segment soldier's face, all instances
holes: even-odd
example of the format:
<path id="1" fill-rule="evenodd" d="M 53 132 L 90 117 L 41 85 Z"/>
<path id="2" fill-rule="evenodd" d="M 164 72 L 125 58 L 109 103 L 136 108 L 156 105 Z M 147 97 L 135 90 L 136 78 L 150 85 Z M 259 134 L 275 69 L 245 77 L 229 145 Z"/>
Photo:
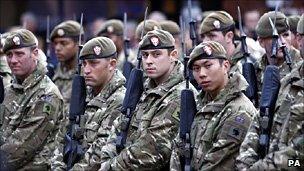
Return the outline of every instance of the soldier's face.
<path id="1" fill-rule="evenodd" d="M 219 43 L 225 47 L 226 47 L 227 42 L 226 38 L 227 39 L 225 35 L 222 35 L 224 34 L 220 31 L 212 31 L 208 32 L 204 34 L 201 35 L 201 39 L 203 42 L 210 41 L 215 41 Z"/>
<path id="2" fill-rule="evenodd" d="M 112 40 L 119 51 L 122 50 L 123 46 L 123 41 L 122 36 L 118 36 L 113 34 L 110 34 L 106 35 L 103 36 L 110 38 Z"/>
<path id="3" fill-rule="evenodd" d="M 76 42 L 75 42 L 70 38 L 55 38 L 53 42 L 53 44 L 55 51 L 56 56 L 60 62 L 67 62 L 72 61 L 76 57 L 78 50 L 78 46 Z"/>
<path id="4" fill-rule="evenodd" d="M 82 67 L 86 85 L 92 87 L 96 94 L 100 92 L 100 91 L 110 79 L 114 70 L 115 70 L 116 66 L 116 59 L 106 59 L 102 58 L 104 59 L 89 59 L 83 60 L 83 64 Z"/>
<path id="5" fill-rule="evenodd" d="M 11 70 L 13 75 L 17 78 L 23 81 L 26 78 L 33 72 L 36 67 L 36 63 L 38 56 L 38 49 L 36 48 L 32 49 L 29 47 L 25 47 L 23 48 L 8 50 L 10 51 L 6 52 L 6 56 L 8 64 Z"/>
<path id="6" fill-rule="evenodd" d="M 266 38 L 259 38 L 259 42 L 261 46 L 265 49 L 269 62 L 270 60 L 271 53 L 272 47 L 272 38 L 270 37 Z M 291 41 L 291 35 L 290 37 L 291 32 L 289 31 L 287 31 L 280 34 L 279 35 L 280 39 L 282 44 L 286 45 L 286 46 L 288 50 L 290 49 Z M 277 52 L 277 57 L 279 60 L 283 60 L 284 58 L 284 56 L 282 50 L 279 48 Z"/>
<path id="7" fill-rule="evenodd" d="M 167 49 L 157 49 L 153 50 L 142 50 L 141 52 L 142 54 L 143 68 L 147 76 L 152 79 L 158 84 L 159 84 L 165 81 L 169 76 L 174 66 L 174 64 L 177 59 L 177 51 L 175 50 L 169 53 Z"/>
<path id="8" fill-rule="evenodd" d="M 197 60 L 193 63 L 192 72 L 193 70 L 193 75 L 198 84 L 203 88 L 203 90 L 209 93 L 216 95 L 224 88 L 228 79 L 228 75 L 227 74 L 229 70 L 230 66 L 230 64 L 228 60 L 224 60 L 221 64 L 219 60 L 220 59 L 199 59 L 201 60 Z"/>

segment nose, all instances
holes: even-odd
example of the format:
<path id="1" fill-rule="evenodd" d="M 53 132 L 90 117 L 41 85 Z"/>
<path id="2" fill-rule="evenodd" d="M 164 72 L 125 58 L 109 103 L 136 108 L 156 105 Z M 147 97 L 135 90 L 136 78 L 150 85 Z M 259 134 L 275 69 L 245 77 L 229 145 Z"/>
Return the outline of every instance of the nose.
<path id="1" fill-rule="evenodd" d="M 147 54 L 149 55 L 145 58 L 142 60 L 147 64 L 152 64 L 153 63 L 151 54 Z"/>
<path id="2" fill-rule="evenodd" d="M 203 66 L 202 68 L 201 66 L 199 73 L 200 78 L 202 78 L 206 77 L 206 71 Z"/>
<path id="3" fill-rule="evenodd" d="M 284 37 L 285 36 L 280 35 L 280 39 L 282 44 L 285 45 L 287 43 Z"/>
<path id="4" fill-rule="evenodd" d="M 57 52 L 61 50 L 61 46 L 59 44 L 55 44 L 54 46 L 55 52 Z"/>
<path id="5" fill-rule="evenodd" d="M 12 55 L 8 61 L 13 64 L 17 63 L 18 61 L 18 60 L 15 55 Z"/>
<path id="6" fill-rule="evenodd" d="M 86 75 L 90 74 L 91 70 L 92 69 L 88 66 L 83 66 L 83 71 L 85 76 Z"/>
<path id="7" fill-rule="evenodd" d="M 207 36 L 204 36 L 202 39 L 203 42 L 210 41 L 212 40 Z"/>

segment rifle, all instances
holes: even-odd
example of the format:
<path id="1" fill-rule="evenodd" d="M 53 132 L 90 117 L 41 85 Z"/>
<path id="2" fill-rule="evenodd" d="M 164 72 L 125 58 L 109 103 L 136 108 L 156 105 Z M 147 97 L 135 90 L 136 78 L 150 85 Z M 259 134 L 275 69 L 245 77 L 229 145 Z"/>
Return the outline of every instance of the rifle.
<path id="1" fill-rule="evenodd" d="M 82 48 L 81 39 L 82 41 L 82 28 L 83 14 L 81 14 L 81 20 L 80 24 L 81 24 L 79 39 L 78 63 L 78 71 L 76 75 L 74 76 L 72 86 L 72 92 L 70 105 L 69 118 L 70 125 L 69 126 L 68 131 L 65 137 L 65 141 L 66 141 L 64 149 L 64 161 L 67 165 L 67 170 L 70 170 L 76 162 L 78 162 L 82 157 L 84 153 L 80 141 L 83 137 L 83 130 L 82 130 L 85 123 L 85 120 L 84 115 L 86 103 L 85 104 L 86 94 L 86 88 L 85 81 L 84 77 L 80 75 L 81 73 L 81 62 L 79 58 L 80 52 Z"/>
<path id="2" fill-rule="evenodd" d="M 194 117 L 197 111 L 196 108 L 196 104 L 193 91 L 189 89 L 189 81 L 190 83 L 189 71 L 187 65 L 189 60 L 189 56 L 187 56 L 185 51 L 184 34 L 184 28 L 185 28 L 182 17 L 180 17 L 181 33 L 182 33 L 181 38 L 181 42 L 182 50 L 184 61 L 184 76 L 186 81 L 186 85 L 185 89 L 183 89 L 181 93 L 180 120 L 180 130 L 179 134 L 180 138 L 182 141 L 182 155 L 180 156 L 181 162 L 182 167 L 184 171 L 190 171 L 192 170 L 191 165 L 192 151 L 190 135 L 191 127 Z"/>
<path id="3" fill-rule="evenodd" d="M 266 68 L 264 75 L 262 91 L 261 99 L 260 104 L 260 127 L 259 146 L 258 150 L 259 158 L 262 159 L 268 154 L 269 147 L 269 143 L 271 131 L 273 121 L 275 106 L 279 91 L 280 87 L 280 75 L 278 67 L 274 65 L 267 65 Z"/>
<path id="4" fill-rule="evenodd" d="M 138 63 L 136 68 L 133 68 L 130 74 L 129 80 L 127 83 L 126 93 L 123 102 L 121 111 L 123 115 L 122 116 L 121 131 L 117 133 L 116 146 L 117 152 L 120 153 L 120 151 L 124 149 L 127 137 L 128 131 L 132 117 L 132 116 L 137 104 L 139 101 L 144 89 L 143 84 L 143 72 L 141 68 L 141 62 L 142 60 L 140 50 L 138 50 L 137 57 Z M 147 6 L 145 13 L 143 29 L 141 33 L 141 40 L 143 37 L 143 35 L 145 27 L 148 8 Z"/>
<path id="5" fill-rule="evenodd" d="M 278 41 L 279 37 L 276 27 L 275 29 L 275 25 L 273 25 L 272 20 L 269 18 L 270 23 L 273 29 L 272 36 L 272 43 L 271 58 L 274 59 L 275 59 L 277 55 L 278 45 Z M 275 13 L 274 24 L 276 23 L 276 15 L 278 8 L 278 4 L 275 9 Z"/>
<path id="6" fill-rule="evenodd" d="M 130 48 L 129 50 L 130 44 L 129 46 L 130 40 L 127 35 L 127 13 L 124 13 L 124 29 L 123 33 L 124 45 L 124 49 L 125 61 L 123 65 L 123 74 L 127 81 L 129 80 L 129 78 L 131 71 L 133 67 L 131 63 L 128 61 L 129 53 Z M 127 82 L 126 83 L 127 85 Z"/>
<path id="7" fill-rule="evenodd" d="M 246 40 L 246 35 L 242 27 L 242 21 L 240 8 L 238 5 L 238 16 L 240 33 L 241 47 L 242 47 L 243 57 L 245 59 L 245 63 L 242 64 L 242 73 L 249 85 L 246 90 L 245 93 L 246 96 L 251 100 L 255 107 L 258 107 L 258 96 L 257 79 L 255 69 L 253 63 L 249 61 L 249 58 L 253 58 L 248 51 Z"/>
<path id="8" fill-rule="evenodd" d="M 50 35 L 50 18 L 48 14 L 47 19 L 47 24 L 46 39 L 46 48 L 47 64 L 47 69 L 48 71 L 46 75 L 50 78 L 52 79 L 55 73 L 54 71 L 55 67 L 51 62 L 50 60 L 51 56 L 51 49 L 50 44 L 51 46 Z"/>
<path id="9" fill-rule="evenodd" d="M 191 9 L 192 7 L 191 0 L 188 0 L 188 9 L 190 20 L 189 24 L 190 26 L 189 35 L 190 33 L 190 38 L 192 41 L 192 45 L 193 49 L 197 44 L 196 35 L 196 22 L 192 17 Z"/>
<path id="10" fill-rule="evenodd" d="M 3 79 L 0 75 L 0 103 L 1 105 L 4 99 L 4 90 L 5 92 L 4 87 Z"/>

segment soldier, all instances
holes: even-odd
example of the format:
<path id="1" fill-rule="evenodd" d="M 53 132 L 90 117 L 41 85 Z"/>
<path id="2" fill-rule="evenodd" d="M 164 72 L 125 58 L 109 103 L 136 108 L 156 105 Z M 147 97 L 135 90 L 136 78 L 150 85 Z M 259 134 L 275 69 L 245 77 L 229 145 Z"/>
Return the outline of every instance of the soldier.
<path id="1" fill-rule="evenodd" d="M 76 72 L 77 57 L 78 49 L 78 41 L 81 27 L 79 23 L 75 21 L 68 20 L 68 21 L 63 22 L 56 26 L 52 31 L 50 37 L 54 47 L 56 56 L 59 62 L 59 63 L 55 71 L 55 74 L 53 78 L 54 82 L 58 87 L 63 96 L 65 104 L 65 113 L 68 113 L 70 99 L 71 95 L 72 83 L 72 78 Z"/>
<path id="2" fill-rule="evenodd" d="M 12 77 L 11 71 L 7 63 L 7 61 L 2 49 L 4 44 L 5 38 L 7 37 L 8 33 L 3 33 L 5 34 L 0 34 L 1 38 L 0 36 L 0 42 L 1 40 L 0 45 L 0 75 L 3 79 L 3 81 L 4 87 L 10 84 Z"/>
<path id="3" fill-rule="evenodd" d="M 270 138 L 270 146 L 268 154 L 263 159 L 259 159 L 258 152 L 260 124 L 258 116 L 255 117 L 243 142 L 240 149 L 240 155 L 237 157 L 236 164 L 238 170 L 303 170 L 304 153 L 303 149 L 304 135 L 304 86 L 304 64 L 302 60 L 300 65 L 297 65 L 292 71 L 292 72 L 282 79 L 280 91 L 276 105 Z M 302 52 L 304 51 L 304 15 L 302 15 L 297 27 L 297 35 L 299 46 Z M 288 166 L 288 159 L 298 159 L 302 168 L 298 167 Z"/>
<path id="4" fill-rule="evenodd" d="M 125 79 L 120 71 L 116 69 L 117 61 L 117 50 L 112 40 L 105 37 L 98 37 L 90 40 L 84 45 L 79 57 L 83 62 L 83 72 L 86 84 L 89 88 L 89 90 L 85 112 L 85 117 L 86 119 L 84 127 L 84 136 L 82 142 L 82 147 L 86 153 L 85 158 L 80 162 L 75 164 L 73 169 L 78 170 L 82 169 L 87 170 L 90 163 L 94 159 L 95 153 L 88 149 L 92 146 L 95 148 L 103 146 L 109 134 L 113 121 L 119 116 L 121 107 L 125 92 L 124 83 L 125 85 Z M 62 154 L 64 145 L 62 142 L 59 148 L 55 151 L 52 163 L 52 170 L 65 170 L 66 166 L 63 160 Z"/>
<path id="5" fill-rule="evenodd" d="M 7 61 L 14 77 L 11 86 L 6 87 L 5 94 L 5 98 L 0 108 L 0 117 L 4 119 L 1 129 L 3 132 L 3 138 L 4 142 L 1 146 L 2 155 L 6 155 L 7 159 L 7 167 L 11 170 L 46 170 L 50 169 L 50 159 L 55 146 L 54 143 L 55 135 L 58 130 L 60 122 L 63 117 L 63 99 L 57 87 L 46 75 L 46 62 L 42 63 L 39 59 L 38 44 L 37 38 L 29 31 L 24 29 L 20 29 L 9 34 L 4 43 L 3 51 L 7 57 Z"/>
<path id="6" fill-rule="evenodd" d="M 296 39 L 297 31 L 297 26 L 299 19 L 300 21 L 300 16 L 298 15 L 291 15 L 293 16 L 288 16 L 288 22 L 290 26 L 291 36 L 291 44 L 294 48 L 299 49 L 299 47 Z"/>
<path id="7" fill-rule="evenodd" d="M 269 18 L 273 21 L 275 20 L 275 12 L 271 11 L 264 14 L 260 19 L 256 28 L 256 31 L 258 36 L 258 40 L 260 44 L 265 50 L 266 53 L 255 63 L 256 67 L 257 71 L 256 71 L 258 83 L 258 88 L 260 93 L 262 86 L 262 77 L 265 69 L 267 65 L 271 63 L 272 43 L 272 33 L 273 33 Z M 290 54 L 292 62 L 291 68 L 293 68 L 295 64 L 301 60 L 300 54 L 298 50 L 291 46 L 291 36 L 290 27 L 288 23 L 287 17 L 281 12 L 276 12 L 276 19 L 275 26 L 278 32 L 280 38 L 282 42 L 287 48 Z M 284 60 L 284 56 L 282 50 L 279 48 L 276 56 L 275 65 L 279 67 L 281 79 L 290 72 L 289 68 Z"/>
<path id="8" fill-rule="evenodd" d="M 121 71 L 123 70 L 123 66 L 125 59 L 125 57 L 123 49 L 124 42 L 123 37 L 123 30 L 126 29 L 123 24 L 122 21 L 116 19 L 112 19 L 105 22 L 100 30 L 97 35 L 98 36 L 102 36 L 110 38 L 114 43 L 117 49 L 118 57 L 117 65 L 119 70 Z M 131 62 L 131 59 L 136 59 L 136 56 L 133 51 L 130 51 L 128 61 Z"/>
<path id="9" fill-rule="evenodd" d="M 243 57 L 243 53 L 241 51 L 241 42 L 237 41 L 234 41 L 235 36 L 234 32 L 235 28 L 235 24 L 233 19 L 231 15 L 224 11 L 216 11 L 211 13 L 205 18 L 200 26 L 200 32 L 201 38 L 203 42 L 208 41 L 215 41 L 221 44 L 225 49 L 227 53 L 226 55 L 228 59 L 231 63 L 231 67 L 230 72 L 237 72 L 242 73 L 242 63 L 246 62 L 245 61 Z M 256 57 L 249 59 L 252 61 L 256 61 Z M 247 44 L 250 46 L 253 44 Z"/>
<path id="10" fill-rule="evenodd" d="M 172 35 L 166 31 L 157 29 L 149 32 L 145 35 L 140 43 L 139 48 L 141 50 L 144 70 L 148 78 L 145 83 L 145 90 L 141 97 L 131 121 L 126 142 L 125 147 L 119 154 L 115 147 L 116 134 L 120 129 L 123 123 L 120 116 L 114 123 L 114 126 L 111 134 L 105 146 L 99 151 L 101 162 L 100 170 L 161 170 L 168 169 L 168 166 L 172 148 L 172 139 L 176 136 L 178 128 L 178 120 L 180 101 L 180 92 L 185 86 L 183 79 L 183 73 L 182 64 L 177 60 L 178 56 L 177 51 L 174 47 L 174 39 Z M 193 85 L 191 88 L 195 91 Z"/>
<path id="11" fill-rule="evenodd" d="M 169 20 L 167 20 L 160 22 L 160 26 L 163 30 L 167 31 L 171 34 L 172 34 L 175 40 L 175 47 L 179 50 L 180 54 L 181 52 L 180 48 L 181 50 L 180 43 L 181 45 L 180 38 L 180 28 L 176 22 Z"/>
<path id="12" fill-rule="evenodd" d="M 229 75 L 230 62 L 228 60 L 224 47 L 219 43 L 212 41 L 208 41 L 202 43 L 195 47 L 190 55 L 188 66 L 193 72 L 193 76 L 202 88 L 205 93 L 202 92 L 198 95 L 197 106 L 198 111 L 192 124 L 191 135 L 191 144 L 193 148 L 192 163 L 191 165 L 194 170 L 234 170 L 234 162 L 241 144 L 245 136 L 253 115 L 257 113 L 256 109 L 248 98 L 242 93 L 248 85 L 243 76 L 236 72 Z M 172 153 L 170 165 L 170 170 L 182 170 L 179 156 L 182 154 L 182 149 L 181 142 L 178 135 L 174 142 L 174 149 Z"/>

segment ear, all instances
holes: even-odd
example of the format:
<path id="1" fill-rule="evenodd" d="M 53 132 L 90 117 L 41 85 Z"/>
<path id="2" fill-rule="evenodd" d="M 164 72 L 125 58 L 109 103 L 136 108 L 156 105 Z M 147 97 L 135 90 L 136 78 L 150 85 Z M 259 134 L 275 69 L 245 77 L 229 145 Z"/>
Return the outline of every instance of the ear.
<path id="1" fill-rule="evenodd" d="M 116 69 L 117 63 L 117 59 L 111 58 L 109 63 L 108 66 L 110 71 L 112 71 Z"/>
<path id="2" fill-rule="evenodd" d="M 301 43 L 302 36 L 298 33 L 297 33 L 295 38 L 296 38 L 297 43 L 300 45 Z"/>
<path id="3" fill-rule="evenodd" d="M 230 43 L 233 42 L 234 33 L 231 31 L 227 32 L 225 35 L 225 39 L 226 43 Z"/>
<path id="4" fill-rule="evenodd" d="M 228 73 L 230 71 L 230 67 L 231 65 L 229 61 L 230 60 L 224 60 L 222 65 L 223 65 L 225 72 L 226 73 Z"/>
<path id="5" fill-rule="evenodd" d="M 38 48 L 34 48 L 36 49 L 32 50 L 31 54 L 32 52 L 32 56 L 35 61 L 38 61 L 39 55 Z"/>
<path id="6" fill-rule="evenodd" d="M 171 51 L 171 53 L 169 54 L 171 62 L 174 62 L 178 60 L 178 53 L 177 49 L 173 49 L 175 50 Z"/>

